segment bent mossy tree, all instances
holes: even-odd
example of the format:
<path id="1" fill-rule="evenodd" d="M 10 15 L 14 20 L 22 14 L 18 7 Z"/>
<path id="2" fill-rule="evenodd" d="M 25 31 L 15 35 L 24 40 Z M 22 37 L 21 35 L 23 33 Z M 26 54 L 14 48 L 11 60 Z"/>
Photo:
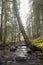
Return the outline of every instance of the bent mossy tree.
<path id="1" fill-rule="evenodd" d="M 35 50 L 41 51 L 41 49 L 37 48 L 37 47 L 32 45 L 31 42 L 26 34 L 23 26 L 21 22 L 21 20 L 18 9 L 16 0 L 13 0 L 13 5 L 14 9 L 13 7 L 14 11 L 15 15 L 16 15 L 19 26 L 21 32 L 24 38 L 26 46 L 30 48 L 32 51 L 37 51 Z"/>

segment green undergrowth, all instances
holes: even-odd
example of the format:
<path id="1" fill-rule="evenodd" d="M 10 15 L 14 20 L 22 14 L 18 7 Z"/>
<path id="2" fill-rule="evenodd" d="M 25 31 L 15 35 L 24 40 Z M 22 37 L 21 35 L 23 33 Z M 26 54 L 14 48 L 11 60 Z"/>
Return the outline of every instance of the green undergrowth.
<path id="1" fill-rule="evenodd" d="M 38 47 L 43 47 L 43 35 L 42 35 L 36 39 L 32 40 L 31 39 L 32 44 Z"/>

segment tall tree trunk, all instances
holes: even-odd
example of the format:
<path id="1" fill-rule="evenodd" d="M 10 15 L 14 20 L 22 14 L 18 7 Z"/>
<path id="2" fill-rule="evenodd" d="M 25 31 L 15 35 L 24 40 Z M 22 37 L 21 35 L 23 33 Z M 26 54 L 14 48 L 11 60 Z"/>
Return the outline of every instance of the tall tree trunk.
<path id="1" fill-rule="evenodd" d="M 41 15 L 42 15 L 42 35 L 43 33 L 43 11 Z"/>
<path id="2" fill-rule="evenodd" d="M 5 45 L 6 37 L 6 23 L 7 19 L 6 12 L 6 0 L 5 1 L 5 17 L 4 28 L 4 38 L 3 42 Z"/>
<path id="3" fill-rule="evenodd" d="M 1 42 L 2 40 L 2 33 L 3 21 L 3 0 L 2 1 L 2 5 L 1 16 L 1 28 L 0 37 Z"/>

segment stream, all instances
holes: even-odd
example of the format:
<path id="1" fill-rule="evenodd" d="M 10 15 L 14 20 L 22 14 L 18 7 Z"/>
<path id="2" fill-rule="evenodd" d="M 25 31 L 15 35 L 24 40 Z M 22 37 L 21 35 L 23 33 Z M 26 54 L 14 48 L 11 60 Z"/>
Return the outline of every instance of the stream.
<path id="1" fill-rule="evenodd" d="M 27 51 L 25 45 L 23 49 L 23 47 L 18 47 L 16 51 L 14 52 L 12 52 L 8 49 L 3 50 L 5 51 L 1 50 L 0 51 L 0 65 L 43 65 L 43 53 L 38 52 L 36 53 L 27 54 Z M 14 58 L 20 57 L 18 58 L 23 57 L 24 57 L 27 56 L 26 59 L 26 60 L 21 61 L 23 60 L 19 61 L 15 61 L 17 60 Z M 4 56 L 3 57 L 3 55 L 4 55 Z"/>

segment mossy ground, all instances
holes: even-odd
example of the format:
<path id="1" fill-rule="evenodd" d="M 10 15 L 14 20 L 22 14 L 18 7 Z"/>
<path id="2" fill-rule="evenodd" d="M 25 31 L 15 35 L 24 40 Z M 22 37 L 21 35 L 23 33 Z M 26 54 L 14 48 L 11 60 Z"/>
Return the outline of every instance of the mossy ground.
<path id="1" fill-rule="evenodd" d="M 41 48 L 42 46 L 43 48 L 43 35 L 42 35 L 36 39 L 32 40 L 31 41 L 33 45 L 37 45 L 36 46 Z"/>

